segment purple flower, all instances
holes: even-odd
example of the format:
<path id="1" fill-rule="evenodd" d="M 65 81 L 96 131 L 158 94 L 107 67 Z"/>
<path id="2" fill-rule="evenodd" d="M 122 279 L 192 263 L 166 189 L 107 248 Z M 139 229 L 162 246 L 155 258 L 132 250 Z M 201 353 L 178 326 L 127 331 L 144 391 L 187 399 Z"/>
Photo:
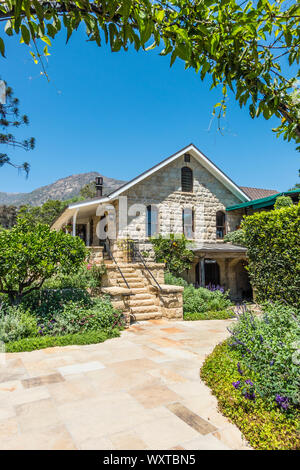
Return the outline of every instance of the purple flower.
<path id="1" fill-rule="evenodd" d="M 288 397 L 284 397 L 278 394 L 277 394 L 275 398 L 275 400 L 279 406 L 285 410 L 289 408 L 289 401 Z"/>
<path id="2" fill-rule="evenodd" d="M 251 380 L 249 379 L 248 379 L 244 382 L 247 384 L 251 386 L 253 386 L 253 384 Z"/>
<path id="3" fill-rule="evenodd" d="M 240 380 L 237 381 L 232 383 L 233 387 L 236 389 L 238 389 L 240 385 Z"/>
<path id="4" fill-rule="evenodd" d="M 243 371 L 241 369 L 239 361 L 237 364 L 237 369 L 241 376 L 242 374 L 243 376 Z"/>
<path id="5" fill-rule="evenodd" d="M 253 391 L 252 393 L 245 391 L 244 394 L 244 396 L 246 399 L 253 400 L 254 402 L 255 398 L 255 394 Z"/>

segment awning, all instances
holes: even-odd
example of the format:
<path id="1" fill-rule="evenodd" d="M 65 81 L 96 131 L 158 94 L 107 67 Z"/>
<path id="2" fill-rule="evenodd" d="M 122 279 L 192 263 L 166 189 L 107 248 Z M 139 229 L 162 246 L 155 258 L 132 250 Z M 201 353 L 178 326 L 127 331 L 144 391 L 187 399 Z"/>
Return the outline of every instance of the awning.
<path id="1" fill-rule="evenodd" d="M 237 253 L 244 254 L 248 251 L 247 250 L 246 248 L 238 245 L 234 245 L 230 243 L 225 243 L 221 242 L 223 243 L 209 243 L 195 244 L 190 246 L 189 249 L 194 252 L 212 253 L 217 254 L 223 255 L 228 254 L 235 254 Z"/>
<path id="2" fill-rule="evenodd" d="M 227 207 L 225 211 L 231 211 L 243 208 L 252 207 L 256 209 L 267 207 L 274 205 L 274 204 L 276 200 L 279 196 L 288 196 L 292 197 L 293 195 L 295 196 L 300 193 L 300 189 L 295 189 L 297 190 L 294 190 L 278 193 L 268 197 L 254 200 L 232 206 Z"/>

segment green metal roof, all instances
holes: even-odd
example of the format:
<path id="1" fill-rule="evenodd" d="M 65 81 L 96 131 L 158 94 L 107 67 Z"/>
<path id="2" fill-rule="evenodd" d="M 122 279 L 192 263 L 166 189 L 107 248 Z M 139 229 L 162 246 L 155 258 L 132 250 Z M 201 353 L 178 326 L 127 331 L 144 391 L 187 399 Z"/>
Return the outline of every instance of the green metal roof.
<path id="1" fill-rule="evenodd" d="M 278 196 L 290 196 L 294 194 L 300 193 L 300 189 L 295 189 L 297 190 L 292 190 L 275 194 L 271 196 L 259 199 L 254 200 L 244 203 L 239 204 L 232 206 L 227 207 L 225 211 L 230 211 L 243 208 L 250 207 L 257 209 L 265 207 L 272 206 L 275 202 Z"/>

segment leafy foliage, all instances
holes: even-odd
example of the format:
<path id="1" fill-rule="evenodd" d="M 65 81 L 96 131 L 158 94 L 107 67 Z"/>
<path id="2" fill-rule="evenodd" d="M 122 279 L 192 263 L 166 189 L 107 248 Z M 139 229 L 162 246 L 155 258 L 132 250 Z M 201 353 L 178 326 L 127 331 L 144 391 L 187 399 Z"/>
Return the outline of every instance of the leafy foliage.
<path id="1" fill-rule="evenodd" d="M 38 331 L 36 318 L 27 311 L 24 311 L 22 308 L 8 307 L 5 312 L 2 306 L 0 314 L 0 341 L 6 343 L 19 340 L 27 337 L 36 336 Z"/>
<path id="2" fill-rule="evenodd" d="M 299 308 L 300 304 L 300 296 L 299 298 L 300 284 L 300 204 L 278 210 L 256 213 L 254 215 L 246 217 L 243 222 L 249 262 L 248 268 L 251 282 L 256 291 L 258 301 L 271 300 L 283 300 L 290 304 Z"/>
<path id="3" fill-rule="evenodd" d="M 229 299 L 228 294 L 218 289 L 199 288 L 195 288 L 181 277 L 177 277 L 166 271 L 165 276 L 165 283 L 171 285 L 176 285 L 184 287 L 183 294 L 183 304 L 184 320 L 197 320 L 220 319 L 232 318 L 234 316 L 232 312 L 229 308 L 231 306 L 231 302 Z"/>
<path id="4" fill-rule="evenodd" d="M 289 207 L 293 205 L 293 203 L 292 199 L 288 196 L 279 196 L 276 200 L 275 205 L 274 203 L 274 208 L 275 210 L 279 209 L 283 207 Z"/>
<path id="5" fill-rule="evenodd" d="M 152 237 L 151 242 L 153 246 L 155 257 L 156 262 L 161 262 L 165 263 L 166 270 L 173 274 L 173 275 L 178 276 L 185 270 L 190 269 L 194 256 L 193 252 L 187 248 L 188 241 L 184 235 L 178 235 L 172 234 L 168 237 L 164 237 L 160 234 L 156 237 Z"/>
<path id="6" fill-rule="evenodd" d="M 91 331 L 83 333 L 71 334 L 63 336 L 46 336 L 25 338 L 15 342 L 7 343 L 5 347 L 6 352 L 14 352 L 29 351 L 57 346 L 78 345 L 94 344 L 103 342 L 108 339 L 120 336 L 120 330 L 117 328 L 111 330 Z"/>
<path id="7" fill-rule="evenodd" d="M 85 199 L 90 199 L 96 197 L 96 182 L 94 181 L 91 182 L 86 184 L 86 185 L 81 188 L 80 192 L 80 196 L 84 198 Z"/>
<path id="8" fill-rule="evenodd" d="M 35 140 L 33 137 L 21 141 L 7 130 L 12 127 L 16 129 L 23 125 L 28 125 L 29 121 L 27 115 L 20 116 L 19 107 L 19 100 L 13 96 L 13 92 L 12 88 L 7 86 L 5 82 L 5 99 L 0 104 L 0 126 L 3 131 L 0 135 L 0 144 L 1 144 L 15 148 L 21 148 L 27 151 L 35 148 Z M 12 162 L 10 156 L 6 153 L 0 153 L 0 167 L 6 164 L 8 164 L 16 168 L 24 170 L 27 176 L 30 168 L 29 164 L 26 162 L 20 165 Z M 1 49 L 1 40 L 0 41 L 0 51 Z"/>
<path id="9" fill-rule="evenodd" d="M 211 291 L 211 290 L 202 287 L 196 288 L 190 285 L 184 289 L 183 294 L 183 309 L 184 315 L 191 315 L 201 313 L 211 312 L 212 311 L 216 312 L 225 310 L 231 306 L 231 302 L 228 297 L 228 293 L 223 294 L 220 290 Z M 232 316 L 229 313 L 228 317 Z"/>
<path id="10" fill-rule="evenodd" d="M 25 295 L 32 291 L 40 288 L 44 284 L 45 280 L 58 273 L 69 273 L 76 272 L 78 268 L 82 265 L 87 256 L 87 251 L 82 241 L 77 237 L 73 237 L 62 232 L 51 231 L 49 226 L 41 224 L 32 227 L 25 221 L 19 221 L 17 225 L 10 230 L 5 230 L 0 232 L 0 292 L 8 295 L 12 302 L 18 302 Z"/>
<path id="11" fill-rule="evenodd" d="M 276 404 L 272 407 L 259 396 L 254 400 L 246 399 L 239 390 L 232 385 L 240 380 L 241 376 L 238 370 L 238 364 L 243 358 L 240 351 L 229 347 L 226 342 L 217 346 L 212 353 L 206 359 L 201 371 L 201 378 L 211 389 L 213 393 L 218 399 L 218 405 L 221 412 L 231 420 L 241 431 L 246 439 L 253 448 L 259 450 L 300 450 L 299 421 L 299 413 L 295 415 L 290 415 L 283 412 Z M 255 383 L 257 376 L 248 369 L 244 376 L 244 381 L 249 380 L 253 383 Z"/>
<path id="12" fill-rule="evenodd" d="M 224 236 L 224 242 L 233 243 L 231 244 L 242 246 L 246 246 L 245 234 L 243 230 L 244 229 L 237 229 L 237 230 L 230 232 Z"/>
<path id="13" fill-rule="evenodd" d="M 299 355 L 300 347 L 300 317 L 298 312 L 289 307 L 278 304 L 267 304 L 261 317 L 255 316 L 245 309 L 239 314 L 237 322 L 232 325 L 230 331 L 232 335 L 229 345 L 240 352 L 242 356 L 239 370 L 241 377 L 245 370 L 251 370 L 256 376 L 253 388 L 254 397 L 258 395 L 271 405 L 280 407 L 283 411 L 292 412 L 300 408 L 300 359 Z"/>
<path id="14" fill-rule="evenodd" d="M 40 2 L 36 0 L 11 0 L 0 5 L 0 19 L 7 20 L 5 31 L 7 35 L 20 34 L 22 41 L 26 44 L 33 43 L 35 51 L 31 53 L 35 62 L 41 61 L 43 67 L 42 54 L 39 50 L 40 40 L 45 44 L 43 54 L 49 56 L 48 47 L 63 26 L 66 30 L 68 40 L 81 23 L 85 23 L 87 38 L 101 46 L 103 42 L 109 43 L 112 51 L 127 50 L 131 44 L 137 49 L 151 50 L 157 47 L 161 55 L 170 55 L 171 66 L 178 57 L 184 62 L 186 68 L 193 68 L 200 76 L 203 81 L 208 74 L 212 81 L 211 88 L 220 87 L 222 94 L 222 100 L 214 106 L 219 119 L 226 111 L 228 90 L 231 90 L 241 107 L 247 105 L 252 118 L 262 115 L 266 120 L 274 116 L 280 119 L 279 125 L 275 131 L 286 139 L 300 142 L 300 103 L 298 78 L 299 71 L 293 75 L 294 65 L 298 64 L 300 56 L 299 7 L 298 2 L 287 0 L 248 2 L 240 2 L 236 0 L 209 1 L 195 0 L 162 0 L 151 2 L 150 0 L 88 1 Z M 5 43 L 0 38 L 0 52 L 5 55 Z M 283 57 L 288 60 L 289 67 L 285 67 Z"/>

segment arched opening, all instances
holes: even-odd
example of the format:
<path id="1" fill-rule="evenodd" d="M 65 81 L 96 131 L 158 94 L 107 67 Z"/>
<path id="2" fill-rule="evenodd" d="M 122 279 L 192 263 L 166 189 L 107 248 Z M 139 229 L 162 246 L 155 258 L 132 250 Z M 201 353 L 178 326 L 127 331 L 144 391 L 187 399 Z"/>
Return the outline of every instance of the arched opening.
<path id="1" fill-rule="evenodd" d="M 182 167 L 181 172 L 181 190 L 184 192 L 193 192 L 193 172 L 191 168 L 184 166 L 186 167 Z"/>
<path id="2" fill-rule="evenodd" d="M 146 232 L 148 237 L 154 236 L 155 235 L 159 233 L 159 215 L 158 208 L 154 205 L 148 205 L 147 207 L 146 228 Z"/>
<path id="3" fill-rule="evenodd" d="M 223 239 L 226 234 L 225 217 L 225 213 L 222 211 L 218 211 L 216 214 L 216 238 L 219 239 Z"/>
<path id="4" fill-rule="evenodd" d="M 204 270 L 205 282 L 205 286 L 216 286 L 220 285 L 220 269 L 218 264 L 216 260 L 210 259 L 205 259 L 204 262 Z"/>

